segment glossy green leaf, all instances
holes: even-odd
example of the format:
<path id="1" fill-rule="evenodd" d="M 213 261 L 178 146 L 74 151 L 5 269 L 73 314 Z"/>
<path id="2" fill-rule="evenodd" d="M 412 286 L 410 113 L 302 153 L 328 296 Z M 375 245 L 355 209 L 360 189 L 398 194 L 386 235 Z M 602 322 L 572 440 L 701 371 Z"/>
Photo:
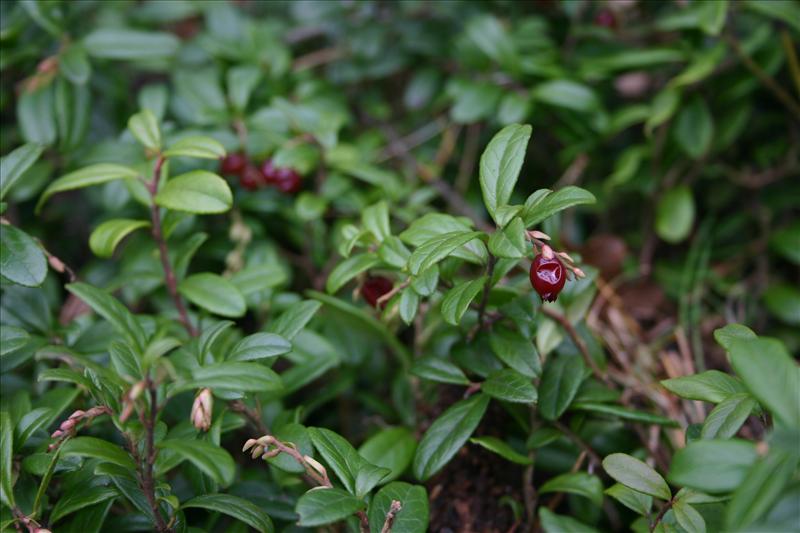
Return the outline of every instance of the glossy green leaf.
<path id="1" fill-rule="evenodd" d="M 484 276 L 479 278 L 461 283 L 456 285 L 445 294 L 441 304 L 441 313 L 444 320 L 448 323 L 454 325 L 458 325 L 469 306 L 482 290 L 488 279 Z"/>
<path id="2" fill-rule="evenodd" d="M 50 522 L 53 523 L 57 522 L 66 516 L 75 512 L 83 510 L 92 505 L 118 497 L 118 493 L 113 487 L 99 486 L 83 486 L 78 490 L 74 490 L 69 492 L 60 498 L 56 503 L 50 515 Z"/>
<path id="3" fill-rule="evenodd" d="M 685 399 L 704 401 L 718 403 L 735 394 L 746 392 L 745 388 L 739 380 L 725 373 L 715 370 L 711 370 L 697 374 L 664 380 L 660 382 L 667 390 Z"/>
<path id="4" fill-rule="evenodd" d="M 570 406 L 571 410 L 599 413 L 605 414 L 625 420 L 630 420 L 649 424 L 653 424 L 671 427 L 679 427 L 678 422 L 662 416 L 636 410 L 625 408 L 617 405 L 595 402 L 581 401 L 583 402 L 576 402 Z"/>
<path id="5" fill-rule="evenodd" d="M 437 382 L 459 385 L 468 385 L 469 381 L 460 368 L 448 360 L 437 356 L 428 356 L 416 359 L 411 370 L 412 374 L 425 379 Z"/>
<path id="6" fill-rule="evenodd" d="M 447 409 L 440 417 L 436 419 L 426 432 L 419 444 L 415 455 L 412 467 L 414 475 L 417 479 L 426 480 L 439 471 L 458 451 L 474 431 L 484 414 L 489 402 L 489 397 L 483 394 L 477 394 L 468 399 L 458 402 Z"/>
<path id="7" fill-rule="evenodd" d="M 411 323 L 416 315 L 419 305 L 420 297 L 414 290 L 410 289 L 402 290 L 398 307 L 399 307 L 399 313 L 402 320 L 407 324 L 411 324 Z"/>
<path id="8" fill-rule="evenodd" d="M 543 103 L 576 111 L 582 112 L 586 112 L 598 109 L 599 103 L 597 96 L 591 88 L 583 84 L 574 81 L 562 79 L 545 82 L 536 86 L 533 90 L 532 94 L 535 99 Z"/>
<path id="9" fill-rule="evenodd" d="M 117 331 L 125 336 L 134 347 L 143 350 L 145 346 L 146 337 L 143 329 L 136 319 L 125 306 L 108 293 L 85 283 L 80 282 L 70 284 L 66 286 L 69 291 L 89 305 L 93 310 L 112 324 Z"/>
<path id="10" fill-rule="evenodd" d="M 399 236 L 402 241 L 410 245 L 419 247 L 436 237 L 448 233 L 472 231 L 473 223 L 467 219 L 455 217 L 441 213 L 429 213 L 411 222 L 406 230 L 402 232 Z M 476 239 L 468 242 L 464 245 L 453 250 L 451 255 L 473 263 L 484 264 L 488 257 L 486 248 L 482 242 Z M 432 271 L 423 268 L 417 275 L 421 276 Z"/>
<path id="11" fill-rule="evenodd" d="M 176 54 L 181 42 L 174 36 L 168 33 L 160 32 L 149 32 L 119 28 L 100 28 L 93 31 L 83 39 L 83 45 L 89 55 L 98 58 L 124 60 L 143 60 L 166 59 Z"/>
<path id="12" fill-rule="evenodd" d="M 274 529 L 271 518 L 259 506 L 243 498 L 229 494 L 203 494 L 195 497 L 183 503 L 180 508 L 200 508 L 230 516 L 248 525 L 261 533 L 271 533 Z"/>
<path id="13" fill-rule="evenodd" d="M 20 348 L 27 344 L 30 338 L 29 334 L 23 329 L 19 327 L 4 324 L 0 329 L 0 356 L 3 356 Z"/>
<path id="14" fill-rule="evenodd" d="M 339 263 L 331 272 L 326 283 L 326 291 L 332 294 L 336 292 L 348 282 L 355 277 L 364 272 L 372 268 L 381 262 L 379 257 L 373 253 L 365 253 L 352 256 Z"/>
<path id="15" fill-rule="evenodd" d="M 30 437 L 39 429 L 46 429 L 53 418 L 54 410 L 47 407 L 38 407 L 24 414 L 20 419 L 16 427 L 17 438 L 15 447 L 21 447 L 25 445 Z"/>
<path id="16" fill-rule="evenodd" d="M 309 433 L 315 448 L 334 471 L 347 490 L 361 498 L 392 472 L 388 469 L 374 465 L 361 456 L 348 441 L 334 432 L 323 428 L 309 428 Z"/>
<path id="17" fill-rule="evenodd" d="M 13 448 L 13 433 L 14 429 L 10 415 L 7 411 L 0 411 L 0 501 L 5 505 L 9 507 L 13 507 L 15 503 L 12 480 Z"/>
<path id="18" fill-rule="evenodd" d="M 257 391 L 261 392 L 281 390 L 282 386 L 281 378 L 271 369 L 257 363 L 235 362 L 217 363 L 197 368 L 193 372 L 193 380 L 181 389 L 210 387 L 237 391 Z"/>
<path id="19" fill-rule="evenodd" d="M 706 529 L 706 524 L 704 518 L 696 509 L 686 502 L 682 500 L 678 500 L 672 505 L 672 510 L 679 525 L 688 533 L 705 533 Z"/>
<path id="20" fill-rule="evenodd" d="M 391 529 L 392 533 L 424 533 L 428 530 L 429 516 L 428 496 L 425 487 L 402 482 L 392 482 L 378 491 L 371 501 L 368 514 L 370 530 L 378 532 L 382 530 L 388 512 L 393 501 L 399 501 L 402 507 L 400 511 L 396 513 Z"/>
<path id="21" fill-rule="evenodd" d="M 489 337 L 490 347 L 496 356 L 507 365 L 521 374 L 530 378 L 538 377 L 542 371 L 541 362 L 533 342 L 515 330 L 496 326 Z"/>
<path id="22" fill-rule="evenodd" d="M 723 493 L 735 490 L 745 478 L 749 467 L 755 462 L 757 455 L 754 443 L 736 439 L 728 440 L 700 440 L 692 442 L 676 453 L 670 466 L 669 478 L 672 483 L 712 494 Z"/>
<path id="23" fill-rule="evenodd" d="M 721 402 L 708 414 L 702 428 L 701 437 L 705 439 L 724 438 L 733 437 L 749 416 L 752 411 L 758 404 L 749 393 L 740 393 L 731 396 Z"/>
<path id="24" fill-rule="evenodd" d="M 384 200 L 366 208 L 362 212 L 362 224 L 375 238 L 379 243 L 391 235 L 388 205 Z"/>
<path id="25" fill-rule="evenodd" d="M 754 339 L 758 336 L 749 328 L 740 324 L 732 323 L 715 330 L 713 334 L 717 343 L 727 351 L 730 351 L 734 340 L 739 338 L 750 339 Z M 727 378 L 734 382 L 738 387 L 738 392 L 743 392 L 745 389 L 738 381 L 726 374 L 717 371 L 714 375 L 720 379 Z M 708 373 L 697 374 L 699 375 L 708 375 Z"/>
<path id="26" fill-rule="evenodd" d="M 156 445 L 160 448 L 174 452 L 183 459 L 188 461 L 215 481 L 223 486 L 228 486 L 233 482 L 236 468 L 233 459 L 226 450 L 210 442 L 199 440 L 192 440 L 188 438 L 163 440 Z"/>
<path id="27" fill-rule="evenodd" d="M 85 50 L 80 44 L 70 44 L 59 56 L 59 70 L 70 82 L 80 85 L 84 84 L 89 80 L 92 69 Z"/>
<path id="28" fill-rule="evenodd" d="M 635 490 L 631 489 L 620 483 L 617 483 L 605 490 L 605 494 L 607 494 L 638 514 L 644 516 L 648 515 L 652 507 L 652 497 Z"/>
<path id="29" fill-rule="evenodd" d="M 60 192 L 79 189 L 121 179 L 134 179 L 140 174 L 135 170 L 125 166 L 114 164 L 102 163 L 89 166 L 79 170 L 72 172 L 53 181 L 42 193 L 36 208 L 38 212 L 47 200 L 53 195 Z"/>
<path id="30" fill-rule="evenodd" d="M 535 403 L 538 398 L 537 391 L 532 382 L 530 377 L 525 376 L 512 369 L 508 368 L 493 372 L 481 385 L 481 390 L 488 395 L 500 400 L 516 403 Z"/>
<path id="31" fill-rule="evenodd" d="M 136 139 L 147 149 L 153 151 L 159 151 L 161 146 L 161 135 L 157 118 L 150 110 L 145 109 L 130 117 L 128 124 L 128 128 Z"/>
<path id="32" fill-rule="evenodd" d="M 291 350 L 292 346 L 290 342 L 281 336 L 273 333 L 256 333 L 246 337 L 237 343 L 231 350 L 227 358 L 230 361 L 248 361 L 275 357 L 287 353 Z"/>
<path id="33" fill-rule="evenodd" d="M 660 199 L 656 208 L 655 228 L 658 235 L 664 240 L 673 244 L 683 241 L 689 234 L 694 224 L 695 216 L 695 203 L 691 189 L 686 186 L 682 185 L 674 188 L 664 194 Z"/>
<path id="34" fill-rule="evenodd" d="M 317 487 L 303 494 L 298 500 L 295 509 L 300 518 L 297 524 L 303 527 L 315 527 L 337 522 L 342 520 L 357 512 L 366 508 L 366 504 L 360 499 L 340 489 L 334 488 Z"/>
<path id="35" fill-rule="evenodd" d="M 555 191 L 551 191 L 544 189 L 539 190 L 530 195 L 526 201 L 522 214 L 522 217 L 526 227 L 530 227 L 538 224 L 558 212 L 573 206 L 585 204 L 593 204 L 596 200 L 594 195 L 584 189 L 573 186 L 569 186 Z"/>
<path id="36" fill-rule="evenodd" d="M 195 170 L 170 179 L 155 197 L 156 205 L 170 209 L 199 214 L 206 214 L 223 213 L 230 209 L 233 200 L 231 191 L 226 181 L 217 175 L 207 171 Z"/>
<path id="37" fill-rule="evenodd" d="M 244 315 L 246 311 L 246 303 L 244 297 L 236 287 L 228 280 L 216 274 L 208 273 L 199 273 L 188 277 L 181 282 L 178 287 L 179 292 L 194 304 L 214 314 L 226 317 L 236 318 Z"/>
<path id="38" fill-rule="evenodd" d="M 43 251 L 34 239 L 21 230 L 9 224 L 1 224 L 0 229 L 0 270 L 2 277 L 14 283 L 28 287 L 35 287 L 41 285 L 46 277 L 48 264 Z"/>
<path id="39" fill-rule="evenodd" d="M 539 388 L 539 411 L 546 420 L 555 420 L 563 414 L 572 402 L 584 378 L 584 364 L 581 358 L 577 356 L 568 356 L 564 354 L 549 358 L 545 365 Z"/>
<path id="40" fill-rule="evenodd" d="M 484 437 L 474 437 L 470 439 L 471 443 L 479 445 L 499 455 L 505 459 L 511 462 L 522 465 L 529 465 L 533 463 L 533 459 L 518 452 L 505 442 L 495 437 L 489 436 Z"/>
<path id="41" fill-rule="evenodd" d="M 498 257 L 517 259 L 525 256 L 528 249 L 528 245 L 525 236 L 525 228 L 521 218 L 515 217 L 508 225 L 492 234 L 489 239 L 488 244 L 489 251 L 494 255 Z"/>
<path id="42" fill-rule="evenodd" d="M 0 159 L 0 200 L 2 200 L 13 186 L 40 157 L 43 151 L 43 146 L 32 143 L 27 143 L 17 148 Z"/>
<path id="43" fill-rule="evenodd" d="M 563 492 L 581 495 L 587 498 L 596 506 L 601 507 L 603 498 L 603 487 L 602 483 L 598 477 L 584 472 L 571 472 L 559 475 L 546 481 L 539 489 L 540 494 L 556 492 Z"/>
<path id="44" fill-rule="evenodd" d="M 409 429 L 401 427 L 383 429 L 362 444 L 358 451 L 361 456 L 374 465 L 388 469 L 392 472 L 381 480 L 381 484 L 387 483 L 401 476 L 411 464 L 417 444 L 413 434 Z"/>
<path id="45" fill-rule="evenodd" d="M 52 84 L 32 91 L 24 90 L 17 100 L 17 119 L 21 135 L 26 142 L 47 146 L 54 144 L 57 138 L 57 134 L 54 101 L 54 88 Z"/>
<path id="46" fill-rule="evenodd" d="M 527 125 L 512 124 L 504 128 L 493 137 L 480 159 L 480 183 L 485 205 L 492 218 L 496 220 L 496 212 L 498 208 L 507 204 L 511 196 L 524 160 L 526 150 L 532 131 L 531 126 Z"/>
<path id="47" fill-rule="evenodd" d="M 290 341 L 305 327 L 321 307 L 321 303 L 313 300 L 308 300 L 294 303 L 267 327 L 267 331 L 280 335 Z"/>
<path id="48" fill-rule="evenodd" d="M 226 151 L 222 144 L 210 137 L 204 136 L 190 136 L 182 138 L 170 145 L 163 155 L 166 157 L 189 157 L 205 159 L 218 159 L 226 156 Z"/>
<path id="49" fill-rule="evenodd" d="M 554 513 L 544 506 L 538 508 L 541 525 L 545 533 L 597 533 L 597 530 L 569 516 L 559 515 Z"/>
<path id="50" fill-rule="evenodd" d="M 262 74 L 261 70 L 258 66 L 250 65 L 239 65 L 229 69 L 226 76 L 229 100 L 234 109 L 238 111 L 245 110 L 249 101 L 253 91 L 258 85 L 262 78 Z"/>
<path id="51" fill-rule="evenodd" d="M 65 457 L 72 456 L 90 457 L 109 462 L 132 471 L 135 469 L 135 464 L 129 453 L 124 450 L 122 446 L 96 437 L 81 436 L 70 439 L 62 445 L 61 455 Z"/>
<path id="52" fill-rule="evenodd" d="M 112 257 L 114 251 L 119 244 L 126 236 L 140 228 L 145 228 L 150 226 L 149 222 L 145 220 L 119 219 L 115 219 L 104 222 L 93 231 L 89 240 L 89 246 L 93 253 L 99 257 L 104 258 Z"/>
<path id="53" fill-rule="evenodd" d="M 735 490 L 726 510 L 725 522 L 727 530 L 736 531 L 747 531 L 749 526 L 769 511 L 784 492 L 784 488 L 790 481 L 798 465 L 797 455 L 780 451 L 771 451 L 767 456 L 759 459 L 747 472 L 742 482 Z"/>
<path id="54" fill-rule="evenodd" d="M 665 480 L 653 469 L 641 461 L 629 455 L 621 453 L 614 453 L 603 459 L 603 467 L 607 474 L 620 483 L 634 490 L 665 500 L 671 500 L 671 492 Z"/>
<path id="55" fill-rule="evenodd" d="M 439 235 L 430 239 L 416 249 L 409 258 L 408 265 L 412 274 L 418 275 L 434 265 L 452 254 L 458 248 L 483 236 L 482 232 L 462 230 Z"/>

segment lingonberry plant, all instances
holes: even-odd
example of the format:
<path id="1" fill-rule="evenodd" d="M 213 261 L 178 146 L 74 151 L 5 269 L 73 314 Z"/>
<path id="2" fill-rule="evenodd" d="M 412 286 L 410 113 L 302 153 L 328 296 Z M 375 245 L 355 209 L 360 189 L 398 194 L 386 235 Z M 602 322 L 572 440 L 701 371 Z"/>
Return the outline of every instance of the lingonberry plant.
<path id="1" fill-rule="evenodd" d="M 796 48 L 800 10 L 781 0 L 698 2 L 297 2 L 217 1 L 71 2 L 26 0 L 0 3 L 0 275 L 0 531 L 161 531 L 540 532 L 604 531 L 675 532 L 796 530 L 800 516 L 800 369 L 791 354 L 800 345 L 797 291 L 800 237 L 796 205 L 800 106 L 789 84 L 800 85 Z"/>

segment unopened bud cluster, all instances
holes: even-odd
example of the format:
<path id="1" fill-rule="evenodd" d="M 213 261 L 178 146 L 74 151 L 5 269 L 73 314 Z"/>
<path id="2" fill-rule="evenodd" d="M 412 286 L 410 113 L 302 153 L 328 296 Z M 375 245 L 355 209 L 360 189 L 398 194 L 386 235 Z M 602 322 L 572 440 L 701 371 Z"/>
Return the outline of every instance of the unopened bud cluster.
<path id="1" fill-rule="evenodd" d="M 85 411 L 81 410 L 76 410 L 65 420 L 61 423 L 58 429 L 51 434 L 51 438 L 62 440 L 67 437 L 75 436 L 77 430 L 77 426 L 82 422 L 89 422 L 94 418 L 103 414 L 111 414 L 111 409 L 105 406 L 97 406 Z M 56 447 L 58 443 L 54 443 L 49 446 L 49 451 Z"/>
<path id="2" fill-rule="evenodd" d="M 213 397 L 210 388 L 204 388 L 196 395 L 191 412 L 191 421 L 194 427 L 203 431 L 208 431 L 211 427 L 213 404 Z"/>

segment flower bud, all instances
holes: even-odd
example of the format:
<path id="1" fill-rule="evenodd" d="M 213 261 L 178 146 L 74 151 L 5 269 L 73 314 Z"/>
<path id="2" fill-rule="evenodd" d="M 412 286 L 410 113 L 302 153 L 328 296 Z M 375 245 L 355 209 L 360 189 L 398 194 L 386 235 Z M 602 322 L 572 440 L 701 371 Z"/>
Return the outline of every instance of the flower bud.
<path id="1" fill-rule="evenodd" d="M 203 388 L 195 398 L 191 413 L 191 420 L 195 428 L 204 431 L 208 431 L 211 425 L 213 402 L 213 397 L 209 388 Z"/>

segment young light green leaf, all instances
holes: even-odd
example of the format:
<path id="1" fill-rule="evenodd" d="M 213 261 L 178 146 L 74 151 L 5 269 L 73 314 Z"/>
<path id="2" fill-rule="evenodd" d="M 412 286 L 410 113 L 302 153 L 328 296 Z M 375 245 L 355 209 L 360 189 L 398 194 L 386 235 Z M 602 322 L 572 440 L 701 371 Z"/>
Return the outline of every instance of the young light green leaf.
<path id="1" fill-rule="evenodd" d="M 587 498 L 596 506 L 601 507 L 603 498 L 603 487 L 602 483 L 598 477 L 584 472 L 569 472 L 552 478 L 543 484 L 539 489 L 539 494 L 557 492 L 564 492 L 581 495 Z"/>
<path id="2" fill-rule="evenodd" d="M 505 459 L 511 462 L 522 465 L 529 465 L 533 463 L 533 459 L 520 453 L 514 449 L 508 444 L 497 437 L 487 436 L 483 437 L 478 437 L 470 438 L 470 442 L 478 445 L 499 455 Z"/>
<path id="3" fill-rule="evenodd" d="M 429 513 L 428 495 L 425 487 L 402 482 L 393 482 L 380 489 L 372 500 L 369 507 L 369 519 L 370 531 L 378 532 L 382 530 L 388 513 L 393 501 L 399 501 L 402 507 L 396 514 L 391 529 L 392 533 L 424 533 L 428 531 Z"/>
<path id="4" fill-rule="evenodd" d="M 61 454 L 65 457 L 73 456 L 90 457 L 109 462 L 132 471 L 135 469 L 135 463 L 129 454 L 120 446 L 99 438 L 82 436 L 78 436 L 68 440 L 62 446 Z"/>
<path id="5" fill-rule="evenodd" d="M 295 511 L 300 517 L 298 525 L 304 527 L 316 527 L 340 521 L 366 507 L 364 501 L 340 489 L 334 488 L 318 487 L 308 491 L 298 499 Z"/>
<path id="6" fill-rule="evenodd" d="M 223 213 L 230 209 L 233 200 L 231 191 L 226 181 L 215 174 L 202 170 L 195 170 L 170 179 L 155 197 L 156 205 L 170 209 L 199 214 L 206 214 Z"/>
<path id="7" fill-rule="evenodd" d="M 469 381 L 461 369 L 448 360 L 437 356 L 428 356 L 416 359 L 410 373 L 422 378 L 437 382 L 459 385 L 469 385 Z"/>
<path id="8" fill-rule="evenodd" d="M 447 292 L 442 300 L 441 307 L 441 313 L 444 320 L 448 323 L 457 326 L 471 303 L 481 291 L 487 281 L 486 275 L 479 278 L 461 283 L 456 285 Z"/>
<path id="9" fill-rule="evenodd" d="M 365 253 L 352 256 L 339 263 L 331 272 L 326 283 L 326 291 L 332 294 L 336 292 L 348 282 L 358 275 L 372 268 L 376 265 L 380 263 L 380 259 L 375 253 Z"/>
<path id="10" fill-rule="evenodd" d="M 223 145 L 211 137 L 203 136 L 191 136 L 181 138 L 170 146 L 163 154 L 166 157 L 189 157 L 207 159 L 218 159 L 226 156 L 226 151 Z"/>
<path id="11" fill-rule="evenodd" d="M 413 434 L 408 428 L 398 427 L 384 429 L 367 440 L 358 450 L 359 454 L 368 461 L 376 466 L 388 469 L 392 472 L 381 480 L 382 484 L 392 481 L 402 475 L 411 463 L 417 444 Z"/>
<path id="12" fill-rule="evenodd" d="M 535 403 L 538 398 L 537 391 L 530 378 L 525 376 L 510 368 L 506 368 L 497 371 L 491 374 L 481 385 L 481 390 L 494 398 L 505 401 L 516 403 Z"/>
<path id="13" fill-rule="evenodd" d="M 545 366 L 539 388 L 539 411 L 546 420 L 555 420 L 563 414 L 572 402 L 584 378 L 584 364 L 581 358 L 573 355 L 559 354 L 558 356 L 550 357 Z"/>
<path id="14" fill-rule="evenodd" d="M 458 248 L 474 240 L 478 239 L 484 235 L 482 232 L 461 230 L 442 234 L 432 238 L 419 246 L 411 255 L 408 262 L 409 269 L 413 275 L 418 275 L 450 255 Z M 479 245 L 483 246 L 482 241 Z"/>
<path id="15" fill-rule="evenodd" d="M 270 518 L 259 506 L 243 498 L 229 494 L 218 494 L 205 494 L 197 496 L 187 501 L 181 505 L 181 509 L 190 508 L 200 508 L 230 516 L 252 527 L 261 533 L 270 533 L 274 531 L 274 527 Z"/>
<path id="16" fill-rule="evenodd" d="M 13 460 L 13 433 L 14 429 L 10 415 L 7 411 L 0 411 L 0 502 L 10 508 L 14 508 L 15 502 L 12 480 L 13 474 L 12 468 Z"/>
<path id="17" fill-rule="evenodd" d="M 643 462 L 629 455 L 621 453 L 614 453 L 603 459 L 603 467 L 607 474 L 620 483 L 634 490 L 665 500 L 671 500 L 671 492 L 665 480 L 654 470 Z"/>
<path id="18" fill-rule="evenodd" d="M 656 208 L 655 228 L 658 235 L 664 240 L 673 244 L 683 241 L 690 234 L 695 218 L 695 202 L 690 188 L 684 185 L 680 185 L 670 190 L 661 197 Z"/>
<path id="19" fill-rule="evenodd" d="M 525 236 L 525 228 L 521 218 L 515 216 L 509 224 L 491 234 L 488 243 L 489 250 L 493 255 L 504 258 L 517 259 L 525 256 L 528 248 Z"/>
<path id="20" fill-rule="evenodd" d="M 383 240 L 391 235 L 388 206 L 384 200 L 364 209 L 362 213 L 362 224 L 375 238 L 378 242 L 382 242 Z"/>
<path id="21" fill-rule="evenodd" d="M 122 165 L 102 163 L 89 166 L 79 170 L 72 172 L 53 181 L 43 192 L 37 204 L 36 211 L 38 213 L 46 201 L 54 194 L 65 191 L 78 189 L 101 184 L 120 179 L 135 179 L 139 174 L 136 170 Z"/>
<path id="22" fill-rule="evenodd" d="M 412 468 L 415 477 L 423 481 L 428 479 L 440 470 L 458 451 L 477 427 L 485 412 L 489 402 L 489 396 L 482 394 L 477 394 L 466 400 L 463 400 L 449 407 L 440 417 L 436 419 L 423 436 L 415 455 Z"/>
<path id="23" fill-rule="evenodd" d="M 115 219 L 104 222 L 93 231 L 89 240 L 89 246 L 93 253 L 99 257 L 104 258 L 111 257 L 118 244 L 128 235 L 138 229 L 149 227 L 150 223 L 145 220 L 119 219 Z"/>
<path id="24" fill-rule="evenodd" d="M 676 519 L 679 525 L 688 533 L 706 533 L 706 524 L 704 518 L 696 509 L 686 502 L 682 500 L 678 500 L 671 506 Z"/>
<path id="25" fill-rule="evenodd" d="M 83 47 L 91 56 L 99 58 L 123 60 L 144 60 L 165 59 L 175 55 L 179 48 L 180 42 L 176 37 L 168 33 L 160 32 L 149 32 L 119 28 L 100 28 L 93 31 L 83 39 Z"/>
<path id="26" fill-rule="evenodd" d="M 2 200 L 13 186 L 24 174 L 39 158 L 43 151 L 43 145 L 28 143 L 17 148 L 0 159 L 0 200 Z"/>
<path id="27" fill-rule="evenodd" d="M 706 439 L 725 438 L 729 438 L 734 436 L 756 406 L 758 402 L 748 393 L 740 393 L 731 396 L 719 403 L 709 414 L 706 418 L 701 433 L 701 438 Z"/>
<path id="28" fill-rule="evenodd" d="M 544 189 L 538 190 L 531 194 L 526 201 L 522 214 L 525 227 L 531 227 L 541 222 L 560 211 L 577 205 L 586 204 L 592 204 L 596 202 L 595 196 L 590 192 L 578 187 L 573 186 L 569 186 L 557 191 L 551 191 Z"/>
<path id="29" fill-rule="evenodd" d="M 697 374 L 664 380 L 660 383 L 669 391 L 685 399 L 704 401 L 714 403 L 718 403 L 735 394 L 746 392 L 744 385 L 735 378 L 717 370 L 711 370 Z"/>
<path id="30" fill-rule="evenodd" d="M 128 128 L 137 140 L 147 149 L 156 152 L 160 150 L 161 146 L 161 135 L 157 119 L 153 113 L 148 109 L 145 109 L 130 117 L 128 124 Z"/>
<path id="31" fill-rule="evenodd" d="M 200 273 L 189 276 L 178 285 L 178 291 L 194 304 L 210 312 L 221 316 L 235 318 L 243 316 L 246 311 L 246 301 L 238 289 L 228 280 L 216 274 L 210 273 Z"/>
<path id="32" fill-rule="evenodd" d="M 164 440 L 156 444 L 159 448 L 172 451 L 185 460 L 189 461 L 200 470 L 222 486 L 228 486 L 233 482 L 236 468 L 232 457 L 226 450 L 210 442 L 185 438 Z"/>
<path id="33" fill-rule="evenodd" d="M 526 150 L 532 131 L 531 126 L 527 125 L 512 124 L 504 128 L 493 137 L 480 159 L 480 183 L 485 205 L 492 218 L 496 220 L 496 212 L 498 208 L 507 204 L 511 196 L 524 160 Z"/>
<path id="34" fill-rule="evenodd" d="M 754 463 L 757 457 L 757 452 L 753 443 L 737 439 L 727 440 L 699 440 L 691 442 L 687 446 L 676 453 L 670 466 L 669 479 L 674 484 L 713 494 L 729 492 L 739 487 L 745 478 L 749 467 Z"/>
<path id="35" fill-rule="evenodd" d="M 282 336 L 272 333 L 256 333 L 246 337 L 237 343 L 231 350 L 227 359 L 230 361 L 248 361 L 275 357 L 289 352 L 292 347 L 291 343 Z"/>
<path id="36" fill-rule="evenodd" d="M 0 272 L 4 278 L 16 284 L 28 287 L 36 287 L 42 284 L 47 274 L 47 260 L 41 248 L 34 239 L 21 230 L 9 224 L 1 224 L 0 229 Z"/>

